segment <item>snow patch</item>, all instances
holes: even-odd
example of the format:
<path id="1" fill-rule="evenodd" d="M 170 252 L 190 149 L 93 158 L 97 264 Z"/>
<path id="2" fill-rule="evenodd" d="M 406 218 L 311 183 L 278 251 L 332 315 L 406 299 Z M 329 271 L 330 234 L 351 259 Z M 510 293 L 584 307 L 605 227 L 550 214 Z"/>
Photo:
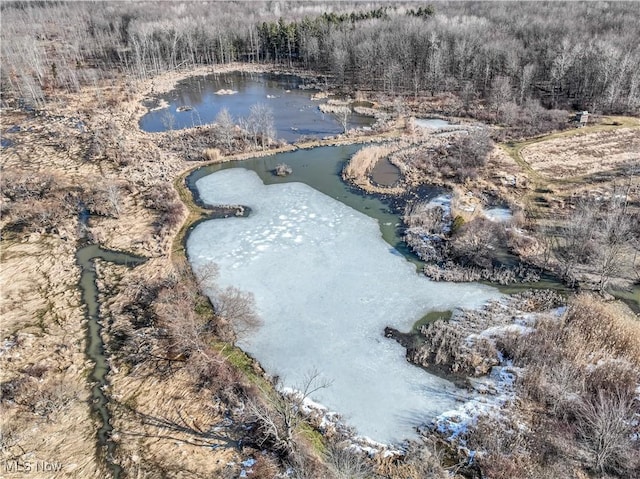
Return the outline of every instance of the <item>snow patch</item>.
<path id="1" fill-rule="evenodd" d="M 484 212 L 485 217 L 491 221 L 498 222 L 506 222 L 512 219 L 513 215 L 512 211 L 508 208 L 502 207 L 493 207 L 495 208 L 486 209 Z"/>
<path id="2" fill-rule="evenodd" d="M 470 428 L 476 425 L 478 420 L 482 416 L 500 416 L 501 410 L 507 402 L 513 401 L 515 397 L 515 381 L 518 375 L 522 373 L 522 369 L 509 365 L 493 367 L 489 376 L 481 378 L 469 378 L 473 388 L 471 398 L 456 408 L 441 414 L 434 421 L 436 430 L 449 440 L 465 448 L 466 444 L 466 434 Z"/>
<path id="3" fill-rule="evenodd" d="M 445 120 L 439 119 L 415 119 L 415 126 L 423 128 L 439 129 L 447 127 L 451 125 L 451 123 Z"/>

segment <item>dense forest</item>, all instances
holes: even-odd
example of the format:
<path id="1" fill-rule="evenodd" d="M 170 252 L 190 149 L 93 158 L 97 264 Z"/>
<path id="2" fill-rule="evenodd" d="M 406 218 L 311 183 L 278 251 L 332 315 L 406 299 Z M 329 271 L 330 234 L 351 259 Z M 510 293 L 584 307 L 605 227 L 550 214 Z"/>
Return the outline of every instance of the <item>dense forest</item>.
<path id="1" fill-rule="evenodd" d="M 640 31 L 634 2 L 573 2 L 570 7 L 562 2 L 437 2 L 432 5 L 404 2 L 378 4 L 338 2 L 330 3 L 269 1 L 265 2 L 231 2 L 213 5 L 205 2 L 129 3 L 6 2 L 2 4 L 2 92 L 13 91 L 30 105 L 43 106 L 53 86 L 73 90 L 118 70 L 137 78 L 146 78 L 164 71 L 198 65 L 236 62 L 269 62 L 315 70 L 346 86 L 384 91 L 393 94 L 456 93 L 467 99 L 487 99 L 499 104 L 521 105 L 534 98 L 549 108 L 571 108 L 610 113 L 637 113 L 640 109 Z"/>

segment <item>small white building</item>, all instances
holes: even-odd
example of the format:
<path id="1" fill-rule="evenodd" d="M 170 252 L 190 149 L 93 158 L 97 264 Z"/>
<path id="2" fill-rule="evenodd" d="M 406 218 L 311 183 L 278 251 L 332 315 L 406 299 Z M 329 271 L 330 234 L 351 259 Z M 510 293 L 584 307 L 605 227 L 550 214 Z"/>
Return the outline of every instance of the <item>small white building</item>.
<path id="1" fill-rule="evenodd" d="M 588 122 L 589 112 L 587 111 L 581 111 L 583 112 L 579 112 L 576 116 L 576 120 L 578 121 L 579 127 L 584 127 Z"/>

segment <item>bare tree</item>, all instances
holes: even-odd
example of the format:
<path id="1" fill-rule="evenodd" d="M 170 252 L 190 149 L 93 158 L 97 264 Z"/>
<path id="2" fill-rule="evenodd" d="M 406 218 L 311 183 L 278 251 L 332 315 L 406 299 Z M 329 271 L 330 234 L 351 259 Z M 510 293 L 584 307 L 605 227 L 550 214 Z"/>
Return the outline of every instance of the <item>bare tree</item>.
<path id="1" fill-rule="evenodd" d="M 255 145 L 257 146 L 259 138 L 262 149 L 274 139 L 276 131 L 275 132 L 274 118 L 272 109 L 268 106 L 262 103 L 257 104 L 252 106 L 250 110 L 250 114 L 247 121 L 248 130 L 253 139 Z"/>
<path id="2" fill-rule="evenodd" d="M 215 122 L 217 126 L 216 135 L 216 139 L 220 141 L 224 145 L 227 150 L 231 150 L 233 144 L 235 125 L 231 116 L 227 108 L 223 108 L 216 117 Z"/>
<path id="3" fill-rule="evenodd" d="M 638 216 L 632 215 L 628 208 L 627 196 L 628 190 L 624 192 L 613 190 L 611 201 L 608 201 L 604 211 L 597 222 L 597 234 L 596 238 L 597 244 L 595 259 L 599 275 L 599 289 L 603 292 L 611 277 L 622 272 L 626 265 L 632 265 L 632 251 L 631 242 L 635 236 L 633 227 L 634 221 L 637 225 Z"/>
<path id="4" fill-rule="evenodd" d="M 229 323 L 233 329 L 234 339 L 241 337 L 256 329 L 261 325 L 261 321 L 256 312 L 255 301 L 254 295 L 249 292 L 244 292 L 234 287 L 228 287 L 220 291 L 215 292 L 211 298 L 215 313 L 220 319 Z"/>
<path id="5" fill-rule="evenodd" d="M 176 357 L 189 357 L 193 355 L 200 355 L 209 360 L 217 360 L 211 353 L 209 345 L 212 331 L 207 322 L 194 311 L 196 300 L 197 289 L 187 287 L 187 283 L 182 276 L 180 281 L 175 282 L 170 286 L 165 287 L 158 295 L 155 308 L 162 324 L 167 329 L 172 351 Z M 193 283 L 188 286 L 195 286 Z"/>
<path id="6" fill-rule="evenodd" d="M 637 406 L 634 399 L 615 393 L 607 392 L 600 390 L 595 398 L 585 400 L 578 411 L 578 427 L 580 435 L 588 449 L 592 453 L 593 467 L 600 472 L 611 471 L 622 473 L 627 471 L 633 456 L 638 454 L 637 446 L 632 442 L 633 426 L 633 418 L 637 410 Z"/>
<path id="7" fill-rule="evenodd" d="M 594 208 L 586 201 L 580 201 L 573 213 L 562 225 L 559 229 L 559 234 L 553 238 L 555 256 L 559 263 L 561 277 L 566 281 L 570 283 L 575 283 L 576 279 L 575 274 L 576 268 L 579 264 L 588 262 L 595 249 L 594 237 L 595 231 L 595 221 Z"/>
<path id="8" fill-rule="evenodd" d="M 349 119 L 351 115 L 351 109 L 346 106 L 338 106 L 330 110 L 331 112 L 341 125 L 343 129 L 343 133 L 347 133 L 348 123 Z"/>
<path id="9" fill-rule="evenodd" d="M 303 419 L 302 410 L 306 399 L 319 390 L 330 386 L 330 382 L 322 379 L 320 373 L 316 371 L 311 371 L 305 377 L 301 385 L 291 392 L 263 391 L 262 395 L 264 399 L 256 398 L 251 399 L 248 404 L 248 416 L 257 426 L 258 440 L 259 446 L 269 445 L 275 450 L 286 456 L 293 456 L 296 450 L 296 437 Z"/>
<path id="10" fill-rule="evenodd" d="M 504 76 L 499 76 L 494 78 L 491 85 L 490 100 L 492 106 L 495 110 L 498 119 L 502 119 L 503 110 L 507 103 L 511 101 L 513 94 L 510 79 Z"/>
<path id="11" fill-rule="evenodd" d="M 518 96 L 519 104 L 521 105 L 524 103 L 525 97 L 530 87 L 533 78 L 535 73 L 535 65 L 529 63 L 522 68 L 519 84 L 518 91 Z"/>

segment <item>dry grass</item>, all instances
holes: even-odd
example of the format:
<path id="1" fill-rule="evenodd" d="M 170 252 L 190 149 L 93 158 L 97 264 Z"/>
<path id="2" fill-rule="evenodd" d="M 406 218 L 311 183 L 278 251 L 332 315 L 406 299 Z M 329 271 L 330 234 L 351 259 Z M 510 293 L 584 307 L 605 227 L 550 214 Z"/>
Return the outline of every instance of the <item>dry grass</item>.
<path id="1" fill-rule="evenodd" d="M 637 477 L 639 444 L 630 440 L 638 414 L 637 388 L 640 383 L 640 322 L 618 305 L 604 303 L 589 295 L 579 295 L 572 302 L 563 317 L 546 319 L 537 323 L 535 332 L 519 340 L 515 352 L 516 361 L 527 368 L 519 386 L 523 398 L 531 401 L 536 412 L 534 420 L 544 423 L 545 442 L 554 444 L 556 449 L 550 459 L 555 462 L 580 454 L 579 464 L 584 471 L 591 469 L 612 474 L 617 477 Z M 560 441 L 552 439 L 560 434 L 564 438 Z"/>
<path id="2" fill-rule="evenodd" d="M 62 462 L 64 477 L 106 477 L 96 453 L 96 421 L 90 412 L 85 349 L 85 316 L 77 286 L 79 273 L 74 257 L 79 231 L 74 196 L 110 182 L 116 185 L 119 198 L 117 216 L 93 216 L 88 235 L 107 248 L 127 250 L 152 258 L 145 266 L 146 278 L 163 275 L 169 263 L 173 236 L 186 215 L 181 205 L 167 211 L 153 210 L 145 204 L 180 172 L 192 167 L 176 155 L 162 151 L 150 135 L 140 132 L 136 120 L 145 112 L 139 101 L 151 87 L 151 80 L 125 95 L 117 89 L 96 87 L 76 94 L 62 94 L 54 116 L 33 116 L 6 111 L 0 116 L 2 133 L 14 125 L 21 127 L 6 135 L 14 144 L 2 151 L 3 177 L 17 179 L 11 186 L 27 185 L 29 197 L 17 196 L 3 206 L 2 226 L 34 209 L 22 208 L 21 204 L 48 205 L 51 200 L 57 200 L 55 227 L 48 230 L 37 229 L 38 219 L 30 220 L 29 227 L 2 238 L 2 267 L 0 271 L 0 306 L 3 348 L 0 381 L 9 385 L 31 374 L 34 364 L 47 367 L 45 382 L 19 394 L 21 404 L 7 400 L 2 403 L 4 459 L 16 458 Z M 181 453 L 180 438 L 157 432 L 143 441 L 136 433 L 126 441 L 127 457 L 134 461 L 145 453 L 151 458 L 144 471 L 153 470 L 153 458 L 160 458 L 183 470 L 202 451 L 199 473 L 216 475 L 229 456 L 227 445 L 214 452 L 195 445 L 191 455 Z M 89 155 L 92 133 L 107 127 L 112 134 L 107 140 L 118 139 L 117 154 L 128 161 L 116 161 L 109 154 Z M 101 291 L 105 302 L 121 292 L 121 281 L 133 272 L 102 265 Z M 132 381 L 147 382 L 148 390 L 135 390 L 141 409 L 152 405 L 173 387 L 159 383 L 148 373 Z M 127 389 L 127 371 L 115 368 L 110 377 L 112 394 L 117 397 Z M 116 432 L 140 429 L 144 421 L 137 422 L 130 416 L 120 418 L 117 413 L 114 420 Z M 29 178 L 49 178 L 55 178 L 53 188 L 41 194 Z M 69 397 L 60 394 L 59 382 L 63 380 L 67 391 L 78 391 Z M 177 75 L 171 74 L 165 79 L 167 88 L 177 80 Z M 93 199 L 87 207 L 108 211 Z M 191 394 L 182 383 L 178 388 L 184 394 Z M 44 208 L 37 214 L 47 217 L 49 210 Z M 200 412 L 194 409 L 189 415 L 196 417 Z M 207 403 L 208 398 L 202 397 L 197 402 Z M 63 210 L 66 200 L 72 208 Z M 176 415 L 183 413 L 179 406 L 175 410 Z"/>
<path id="3" fill-rule="evenodd" d="M 609 170 L 628 170 L 633 167 L 637 168 L 640 163 L 640 128 L 620 128 L 616 130 L 600 131 L 577 136 L 554 138 L 524 147 L 521 151 L 522 158 L 537 172 L 546 178 L 554 180 L 561 179 L 574 179 L 598 172 Z"/>
<path id="4" fill-rule="evenodd" d="M 214 162 L 219 162 L 221 158 L 221 153 L 219 149 L 217 148 L 208 148 L 203 151 L 203 156 L 207 161 Z"/>
<path id="5" fill-rule="evenodd" d="M 482 470 L 483 477 L 506 478 L 573 477 L 638 478 L 640 470 L 640 444 L 631 437 L 638 434 L 639 404 L 637 393 L 640 382 L 640 323 L 629 310 L 619 303 L 606 303 L 594 296 L 583 294 L 572 299 L 567 310 L 562 315 L 545 313 L 532 316 L 527 311 L 557 307 L 558 298 L 536 294 L 514 301 L 502 311 L 497 304 L 491 309 L 454 316 L 448 323 L 434 324 L 424 329 L 432 359 L 472 371 L 485 360 L 490 365 L 499 363 L 498 353 L 512 360 L 518 371 L 515 400 L 505 402 L 501 413 L 482 416 L 465 436 L 465 446 L 477 452 L 473 460 Z M 524 320 L 534 329 L 525 332 L 514 332 L 507 325 Z"/>
<path id="6" fill-rule="evenodd" d="M 567 314 L 566 320 L 569 333 L 567 339 L 567 350 L 575 353 L 576 357 L 594 363 L 601 359 L 614 358 L 625 358 L 640 368 L 640 321 L 611 304 L 607 304 L 597 300 L 594 296 L 588 295 L 578 296 L 571 306 Z"/>
<path id="7" fill-rule="evenodd" d="M 364 183 L 374 167 L 379 160 L 388 156 L 399 148 L 397 145 L 376 145 L 363 148 L 354 154 L 344 169 L 343 174 L 343 178 L 357 183 Z"/>
<path id="8" fill-rule="evenodd" d="M 127 375 L 117 374 L 118 387 L 114 391 L 114 427 L 117 432 L 118 458 L 130 477 L 146 477 L 150 478 L 171 477 L 179 478 L 196 477 L 226 477 L 227 463 L 237 461 L 234 449 L 236 435 L 232 428 L 222 427 L 224 420 L 224 405 L 213 399 L 208 390 L 196 391 L 193 387 L 193 380 L 186 370 L 177 369 L 170 374 L 159 376 L 153 367 L 141 367 L 136 373 Z M 230 469 L 237 475 L 239 470 L 235 466 Z"/>
<path id="9" fill-rule="evenodd" d="M 385 194 L 399 194 L 403 191 L 403 187 L 384 187 L 372 184 L 371 177 L 371 173 L 378 161 L 388 157 L 393 153 L 407 146 L 402 143 L 394 143 L 392 144 L 367 146 L 361 149 L 353 155 L 343 170 L 342 175 L 344 180 L 352 183 L 366 191 Z"/>

